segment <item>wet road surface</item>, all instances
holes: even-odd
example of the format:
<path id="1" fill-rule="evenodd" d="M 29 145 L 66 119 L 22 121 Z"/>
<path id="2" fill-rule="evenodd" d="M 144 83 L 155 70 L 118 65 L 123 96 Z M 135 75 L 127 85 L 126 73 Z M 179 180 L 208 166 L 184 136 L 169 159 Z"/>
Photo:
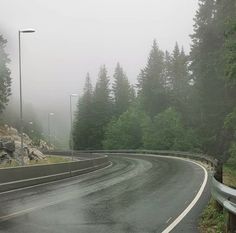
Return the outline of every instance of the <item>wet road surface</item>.
<path id="1" fill-rule="evenodd" d="M 7 193 L 0 194 L 0 232 L 19 233 L 92 233 L 152 233 L 163 232 L 186 208 L 192 201 L 202 185 L 204 178 L 204 170 L 198 166 L 189 162 L 176 159 L 138 156 L 133 155 L 128 157 L 122 156 L 115 156 L 111 157 L 112 165 L 105 169 L 88 174 L 57 182 Z M 208 186 L 202 196 L 196 205 L 184 219 L 171 232 L 180 232 L 193 233 L 198 232 L 197 227 L 197 223 L 199 215 L 209 196 Z"/>

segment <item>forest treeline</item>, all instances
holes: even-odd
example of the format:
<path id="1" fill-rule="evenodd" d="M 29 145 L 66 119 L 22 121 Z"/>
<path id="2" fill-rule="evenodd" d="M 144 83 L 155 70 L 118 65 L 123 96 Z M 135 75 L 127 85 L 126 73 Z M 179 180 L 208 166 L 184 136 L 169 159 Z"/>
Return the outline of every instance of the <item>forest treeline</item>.
<path id="1" fill-rule="evenodd" d="M 227 158 L 229 153 L 235 153 L 236 121 L 236 0 L 199 0 L 199 8 L 195 17 L 194 32 L 191 36 L 192 42 L 190 54 L 186 54 L 183 49 L 176 43 L 172 52 L 162 51 L 158 46 L 158 42 L 154 40 L 145 66 L 140 72 L 135 86 L 130 85 L 127 76 L 119 62 L 116 67 L 111 81 L 105 66 L 100 68 L 96 84 L 93 88 L 88 73 L 86 77 L 83 96 L 79 100 L 73 128 L 72 137 L 75 149 L 136 149 L 140 148 L 149 149 L 190 151 L 203 152 L 221 158 Z"/>
<path id="2" fill-rule="evenodd" d="M 96 84 L 92 86 L 89 73 L 86 77 L 83 95 L 79 100 L 73 126 L 72 137 L 75 149 L 145 149 L 176 150 L 202 152 L 224 159 L 231 155 L 236 155 L 236 0 L 199 0 L 199 8 L 195 15 L 194 32 L 191 36 L 192 40 L 190 53 L 188 54 L 176 43 L 172 51 L 163 51 L 158 47 L 158 42 L 154 40 L 146 63 L 137 78 L 137 82 L 134 86 L 130 85 L 128 78 L 121 64 L 117 64 L 113 74 L 108 74 L 105 66 L 101 66 Z M 11 92 L 11 79 L 8 65 L 10 61 L 5 51 L 6 41 L 1 34 L 0 39 L 0 113 L 2 113 L 9 100 Z M 29 129 L 29 133 L 39 131 L 33 129 L 26 123 Z"/>

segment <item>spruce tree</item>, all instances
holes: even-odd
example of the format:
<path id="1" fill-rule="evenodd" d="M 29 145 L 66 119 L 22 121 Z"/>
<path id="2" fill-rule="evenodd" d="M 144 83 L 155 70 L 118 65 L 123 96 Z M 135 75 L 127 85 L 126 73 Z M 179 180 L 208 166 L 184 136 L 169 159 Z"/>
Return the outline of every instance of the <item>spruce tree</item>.
<path id="1" fill-rule="evenodd" d="M 73 127 L 73 132 L 74 148 L 78 150 L 85 149 L 93 149 L 94 145 L 93 143 L 94 139 L 93 129 L 94 127 L 94 116 L 92 103 L 93 99 L 93 90 L 89 74 L 87 74 L 85 82 L 84 91 L 82 96 L 79 100 L 77 107 L 77 110 Z"/>
<path id="2" fill-rule="evenodd" d="M 139 94 L 142 106 L 147 113 L 152 117 L 153 117 L 158 113 L 165 109 L 167 105 L 167 99 L 165 87 L 166 83 L 165 82 L 165 77 L 164 54 L 159 48 L 157 44 L 156 40 L 154 40 L 150 54 L 148 60 L 146 67 L 142 70 L 139 76 L 138 81 Z"/>
<path id="3" fill-rule="evenodd" d="M 131 102 L 132 95 L 132 91 L 127 77 L 119 63 L 117 63 L 114 74 L 114 82 L 112 88 L 113 93 L 114 97 L 114 111 L 116 116 L 118 116 L 125 112 L 128 108 Z"/>
<path id="4" fill-rule="evenodd" d="M 224 76 L 225 76 L 224 48 L 225 34 L 225 23 L 229 13 L 225 13 L 229 10 L 228 4 L 234 2 L 232 1 L 200 0 L 199 8 L 195 20 L 194 33 L 192 36 L 193 43 L 191 53 L 191 68 L 193 73 L 194 83 L 198 109 L 195 113 L 198 114 L 199 121 L 196 124 L 200 130 L 200 134 L 203 139 L 203 148 L 205 152 L 221 156 L 225 148 L 223 125 L 224 119 L 230 109 L 228 98 L 228 91 Z"/>
<path id="5" fill-rule="evenodd" d="M 93 107 L 94 115 L 93 113 L 94 126 L 93 130 L 94 140 L 94 148 L 97 149 L 102 149 L 102 140 L 103 142 L 105 128 L 108 123 L 111 119 L 112 115 L 112 102 L 110 94 L 109 81 L 109 79 L 105 65 L 100 68 L 100 70 L 95 88 L 93 98 Z"/>
<path id="6" fill-rule="evenodd" d="M 230 80 L 231 81 L 231 85 L 235 85 L 236 83 L 236 1 L 234 0 L 227 0 L 227 8 L 225 5 L 225 8 L 221 7 L 222 10 L 227 11 L 224 13 L 228 15 L 228 16 L 225 21 L 225 61 L 226 65 L 225 70 L 226 78 Z"/>
<path id="7" fill-rule="evenodd" d="M 188 68 L 188 57 L 186 56 L 183 47 L 180 51 L 178 44 L 176 43 L 175 47 L 172 54 L 169 59 L 168 66 L 168 83 L 170 88 L 171 100 L 171 105 L 177 110 L 182 113 L 183 117 L 186 119 L 188 118 L 187 111 L 187 107 L 189 100 L 189 95 L 190 87 L 189 83 L 190 79 L 190 74 Z"/>

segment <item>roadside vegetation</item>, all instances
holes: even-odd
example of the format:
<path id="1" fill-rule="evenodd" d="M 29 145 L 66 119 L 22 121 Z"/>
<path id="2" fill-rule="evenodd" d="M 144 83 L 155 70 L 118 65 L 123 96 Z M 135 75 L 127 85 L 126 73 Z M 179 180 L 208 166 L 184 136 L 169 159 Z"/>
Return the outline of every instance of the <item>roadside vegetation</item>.
<path id="1" fill-rule="evenodd" d="M 235 96 L 236 90 L 236 46 L 235 42 L 236 30 L 236 7 L 235 0 L 220 1 L 212 0 L 199 0 L 199 8 L 195 16 L 194 32 L 191 36 L 192 40 L 191 52 L 187 54 L 182 46 L 176 42 L 172 51 L 166 51 L 159 47 L 157 39 L 153 41 L 146 63 L 140 71 L 135 85 L 131 85 L 127 75 L 121 64 L 117 63 L 112 79 L 108 72 L 106 66 L 102 65 L 98 73 L 97 81 L 94 88 L 87 73 L 83 94 L 79 100 L 73 128 L 72 138 L 76 150 L 93 149 L 144 149 L 175 150 L 200 152 L 211 155 L 225 162 L 229 157 L 232 143 L 236 142 L 236 100 Z"/>
<path id="2" fill-rule="evenodd" d="M 49 164 L 60 163 L 72 161 L 70 160 L 72 159 L 68 157 L 49 155 L 44 159 L 40 160 L 37 160 L 39 161 L 33 160 L 29 162 L 28 166 L 33 165 L 42 165 Z M 21 164 L 14 161 L 10 164 L 0 164 L 0 168 L 5 168 L 16 167 L 21 166 Z"/>
<path id="3" fill-rule="evenodd" d="M 102 65 L 98 73 L 97 81 L 94 87 L 92 86 L 89 73 L 85 79 L 84 91 L 77 105 L 77 110 L 73 126 L 72 137 L 74 148 L 78 150 L 95 149 L 141 149 L 174 150 L 199 152 L 211 155 L 225 163 L 224 170 L 224 183 L 236 188 L 236 42 L 236 7 L 235 0 L 199 0 L 199 8 L 195 15 L 190 53 L 186 53 L 183 47 L 177 43 L 173 47 L 173 51 L 165 51 L 158 46 L 158 41 L 153 41 L 146 63 L 140 71 L 136 85 L 131 85 L 125 71 L 118 62 L 114 71 L 112 82 L 105 65 Z M 0 114 L 8 103 L 11 92 L 11 82 L 8 56 L 5 52 L 6 40 L 0 35 Z M 218 214 L 215 210 L 212 200 L 202 216 L 201 225 L 202 232 L 224 232 L 223 220 L 226 216 Z M 66 158 L 50 156 L 45 160 L 41 160 L 41 164 L 65 162 Z M 25 122 L 29 131 L 37 143 L 39 127 L 34 127 Z"/>
<path id="4" fill-rule="evenodd" d="M 67 162 L 71 161 L 71 158 L 67 157 L 59 156 L 52 155 L 48 155 L 45 159 L 37 161 L 34 160 L 30 162 L 30 165 L 44 164 L 48 164 L 59 163 Z"/>
<path id="5" fill-rule="evenodd" d="M 220 213 L 217 210 L 215 201 L 212 198 L 208 205 L 205 209 L 201 217 L 200 222 L 200 227 L 201 233 L 226 233 L 226 227 L 227 217 L 228 217 L 226 212 Z M 231 187 L 236 188 L 236 145 L 232 144 L 230 151 L 231 155 L 229 159 L 225 164 L 223 168 L 223 183 Z"/>
<path id="6" fill-rule="evenodd" d="M 145 66 L 141 69 L 135 86 L 130 85 L 128 78 L 120 64 L 115 68 L 112 84 L 105 65 L 101 67 L 95 87 L 92 87 L 89 74 L 87 76 L 83 96 L 80 98 L 74 124 L 72 140 L 76 149 L 141 149 L 176 150 L 205 153 L 211 155 L 225 163 L 224 168 L 224 183 L 236 188 L 236 133 L 236 20 L 236 7 L 235 0 L 199 0 L 199 8 L 195 15 L 192 38 L 192 44 L 190 53 L 186 54 L 183 48 L 176 43 L 172 51 L 164 51 L 158 46 L 158 42 L 154 40 Z M 200 225 L 203 233 L 210 232 L 223 233 L 225 216 L 217 213 L 212 200 L 203 214 Z"/>
<path id="7" fill-rule="evenodd" d="M 232 144 L 230 151 L 231 155 L 227 162 L 225 164 L 223 169 L 223 173 L 224 175 L 223 180 L 224 184 L 225 184 L 231 187 L 236 188 L 236 144 Z"/>
<path id="8" fill-rule="evenodd" d="M 203 233 L 226 233 L 226 220 L 227 218 L 226 213 L 220 213 L 216 210 L 215 201 L 212 199 L 211 199 L 208 205 L 205 209 L 201 217 L 200 222 L 200 232 Z"/>

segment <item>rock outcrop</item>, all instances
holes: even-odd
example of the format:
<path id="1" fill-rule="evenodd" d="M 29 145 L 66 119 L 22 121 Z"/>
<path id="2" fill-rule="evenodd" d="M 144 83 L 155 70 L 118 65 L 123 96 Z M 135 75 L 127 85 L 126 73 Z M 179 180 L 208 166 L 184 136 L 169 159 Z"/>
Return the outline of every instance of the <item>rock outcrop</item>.
<path id="1" fill-rule="evenodd" d="M 21 163 L 22 159 L 21 143 L 21 139 L 20 135 L 16 129 L 7 125 L 4 125 L 4 127 L 0 127 L 0 163 L 12 163 L 12 161 L 14 161 L 18 163 Z M 27 134 L 23 134 L 23 155 L 24 163 L 27 164 L 32 160 L 38 161 L 46 158 L 46 157 L 40 150 L 44 151 L 49 149 L 49 148 L 46 142 L 40 139 L 40 143 L 39 148 L 37 148 L 33 145 L 32 141 Z"/>

